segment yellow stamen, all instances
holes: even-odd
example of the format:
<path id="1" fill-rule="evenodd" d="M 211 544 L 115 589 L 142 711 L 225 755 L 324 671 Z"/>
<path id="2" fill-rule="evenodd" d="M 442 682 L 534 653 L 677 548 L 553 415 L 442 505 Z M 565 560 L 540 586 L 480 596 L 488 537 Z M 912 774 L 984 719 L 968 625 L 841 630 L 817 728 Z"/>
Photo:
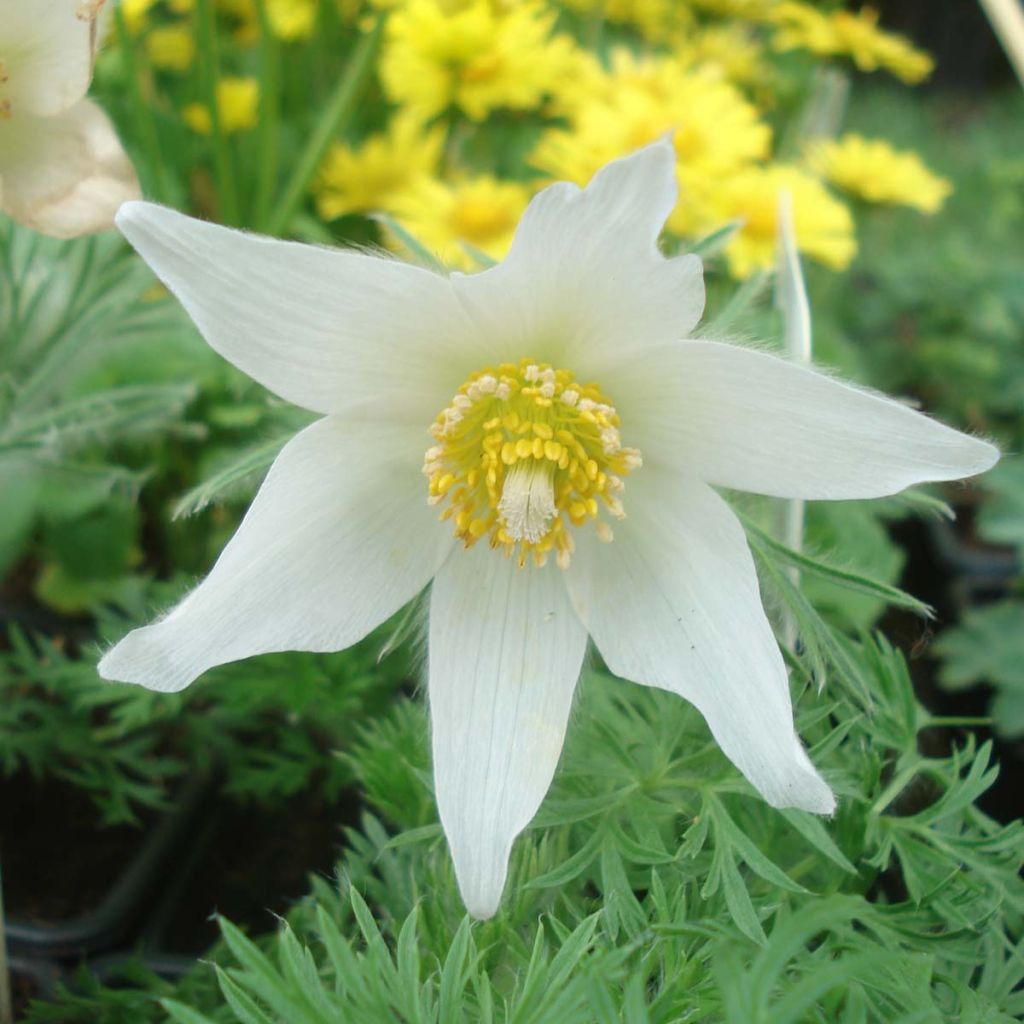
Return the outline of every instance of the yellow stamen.
<path id="1" fill-rule="evenodd" d="M 526 359 L 473 373 L 429 428 L 435 443 L 426 452 L 423 470 L 428 479 L 428 501 L 432 504 L 446 503 L 439 516 L 454 523 L 455 533 L 468 548 L 486 535 L 492 548 L 500 548 L 520 566 L 545 564 L 552 550 L 559 567 L 567 568 L 575 546 L 569 529 L 594 521 L 599 540 L 611 541 L 613 532 L 601 517 L 602 509 L 616 518 L 625 514 L 617 494 L 623 490 L 623 477 L 642 464 L 639 451 L 621 445 L 617 410 L 595 384 L 579 384 L 569 371 Z"/>

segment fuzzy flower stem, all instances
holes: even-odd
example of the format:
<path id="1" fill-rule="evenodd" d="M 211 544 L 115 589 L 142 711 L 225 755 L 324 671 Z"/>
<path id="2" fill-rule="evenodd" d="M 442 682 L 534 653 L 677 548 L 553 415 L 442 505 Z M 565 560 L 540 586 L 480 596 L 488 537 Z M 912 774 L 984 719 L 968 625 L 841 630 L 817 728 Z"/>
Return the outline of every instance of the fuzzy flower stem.
<path id="1" fill-rule="evenodd" d="M 812 354 L 812 337 L 810 309 L 797 252 L 792 196 L 784 190 L 779 197 L 779 230 L 780 239 L 779 266 L 776 287 L 776 301 L 782 313 L 784 326 L 784 351 L 787 358 L 799 365 L 809 365 Z M 802 549 L 806 505 L 802 499 L 796 498 L 786 502 L 783 510 L 782 541 L 796 553 Z M 784 644 L 792 650 L 796 643 L 796 624 L 792 615 L 787 612 L 783 628 Z M 790 572 L 795 585 L 799 580 L 798 569 L 792 568 Z"/>
<path id="2" fill-rule="evenodd" d="M 204 100 L 209 112 L 211 133 L 214 151 L 214 167 L 220 206 L 220 218 L 225 224 L 234 225 L 240 223 L 233 162 L 228 138 L 222 129 L 217 97 L 218 63 L 216 17 L 212 0 L 197 0 L 196 7 L 200 81 Z"/>
<path id="3" fill-rule="evenodd" d="M 259 154 L 254 219 L 256 225 L 261 228 L 266 224 L 278 175 L 278 146 L 280 71 L 280 51 L 270 23 L 265 0 L 255 0 L 260 26 L 260 102 L 259 125 Z"/>
<path id="4" fill-rule="evenodd" d="M 374 58 L 383 28 L 384 19 L 380 18 L 371 30 L 362 37 L 350 59 L 346 73 L 340 79 L 296 164 L 295 169 L 288 181 L 281 197 L 275 205 L 268 220 L 267 228 L 270 234 L 279 235 L 286 227 L 301 201 L 329 146 L 347 122 L 364 90 L 374 66 Z"/>
<path id="5" fill-rule="evenodd" d="M 124 64 L 136 127 L 146 152 L 146 161 L 143 168 L 145 191 L 158 201 L 168 203 L 171 198 L 159 137 L 153 113 L 153 103 L 144 97 L 141 85 L 140 72 L 135 45 L 127 26 L 121 4 L 114 4 L 113 11 L 115 26 Z"/>

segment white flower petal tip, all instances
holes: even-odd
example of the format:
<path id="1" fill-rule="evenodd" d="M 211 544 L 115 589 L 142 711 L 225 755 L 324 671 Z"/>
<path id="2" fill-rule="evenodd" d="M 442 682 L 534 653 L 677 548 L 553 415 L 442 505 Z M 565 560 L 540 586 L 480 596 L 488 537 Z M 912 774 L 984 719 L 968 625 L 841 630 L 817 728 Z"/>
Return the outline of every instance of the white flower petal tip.
<path id="1" fill-rule="evenodd" d="M 829 815 L 836 805 L 831 791 L 814 768 L 795 733 L 788 677 L 782 657 L 763 608 L 754 564 L 743 529 L 725 502 L 708 486 L 647 466 L 629 482 L 630 516 L 616 524 L 614 544 L 603 545 L 591 534 L 582 535 L 566 576 L 575 607 L 612 672 L 621 677 L 672 692 L 692 702 L 702 714 L 719 746 L 767 802 L 776 807 L 793 807 Z"/>
<path id="2" fill-rule="evenodd" d="M 655 243 L 668 216 L 678 200 L 678 186 L 675 173 L 676 155 L 668 135 L 626 156 L 616 159 L 597 171 L 582 193 L 588 201 L 601 204 L 604 216 L 612 221 L 632 216 L 636 210 L 650 210 L 647 220 L 649 245 Z"/>
<path id="3" fill-rule="evenodd" d="M 779 809 L 794 808 L 820 815 L 831 816 L 836 808 L 836 799 L 832 791 L 813 765 L 798 738 L 794 734 L 792 759 L 783 778 L 774 777 L 770 783 L 760 782 L 757 788 L 762 797 L 772 806 Z"/>
<path id="4" fill-rule="evenodd" d="M 623 366 L 616 381 L 617 394 L 639 396 L 634 406 L 620 400 L 617 404 L 622 420 L 631 424 L 631 437 L 650 465 L 656 463 L 715 485 L 777 497 L 816 500 L 868 499 L 889 496 L 920 483 L 952 481 L 974 476 L 993 467 L 1000 451 L 988 442 L 949 427 L 900 402 L 770 354 L 733 344 L 695 340 L 684 344 L 653 347 Z"/>
<path id="5" fill-rule="evenodd" d="M 97 667 L 99 675 L 107 681 L 135 684 L 157 692 L 177 692 L 187 687 L 201 673 L 185 671 L 174 655 L 174 647 L 168 643 L 167 631 L 162 622 L 132 631 L 103 656 Z"/>
<path id="6" fill-rule="evenodd" d="M 588 638 L 570 603 L 561 571 L 553 563 L 526 571 L 480 544 L 467 553 L 455 552 L 438 573 L 431 596 L 429 651 L 429 697 L 436 800 L 464 903 L 474 918 L 490 918 L 498 907 L 507 876 L 509 854 L 516 836 L 530 823 L 549 788 L 562 748 L 573 697 Z"/>
<path id="7" fill-rule="evenodd" d="M 480 843 L 474 848 L 466 846 L 459 849 L 451 848 L 453 862 L 460 895 L 468 913 L 476 920 L 488 920 L 498 912 L 507 877 L 512 843 L 488 843 L 484 837 L 480 837 Z"/>
<path id="8" fill-rule="evenodd" d="M 115 226 L 126 235 L 134 222 L 144 217 L 146 209 L 158 205 L 137 199 L 133 199 L 124 202 L 120 205 L 115 215 Z"/>
<path id="9" fill-rule="evenodd" d="M 392 418 L 397 410 L 424 430 L 436 414 L 445 393 L 473 367 L 466 350 L 476 333 L 446 277 L 412 265 L 347 249 L 330 249 L 252 234 L 196 219 L 155 203 L 137 202 L 124 204 L 117 215 L 118 228 L 187 311 L 209 345 L 246 374 L 289 402 L 320 413 L 383 410 Z"/>
<path id="10" fill-rule="evenodd" d="M 298 433 L 280 452 L 243 520 L 208 576 L 160 621 L 129 634 L 99 664 L 101 676 L 164 691 L 180 690 L 208 669 L 264 653 L 287 651 L 334 652 L 355 644 L 424 589 L 451 550 L 452 540 L 422 497 L 419 448 L 421 427 L 404 425 L 358 424 L 327 416 Z"/>
<path id="11" fill-rule="evenodd" d="M 959 442 L 955 465 L 951 465 L 951 475 L 942 479 L 950 480 L 967 479 L 989 471 L 998 463 L 1002 455 L 1001 451 L 995 444 L 975 436 L 960 433 L 958 436 Z"/>

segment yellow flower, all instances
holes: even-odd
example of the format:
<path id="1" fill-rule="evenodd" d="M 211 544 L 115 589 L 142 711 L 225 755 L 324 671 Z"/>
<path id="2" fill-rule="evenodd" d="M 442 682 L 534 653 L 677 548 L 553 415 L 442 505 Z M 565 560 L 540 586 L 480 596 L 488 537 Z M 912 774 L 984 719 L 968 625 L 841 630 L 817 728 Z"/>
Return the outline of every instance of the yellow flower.
<path id="1" fill-rule="evenodd" d="M 285 41 L 310 38 L 315 26 L 317 10 L 317 0 L 267 0 L 267 15 L 273 34 Z"/>
<path id="2" fill-rule="evenodd" d="M 675 52 L 681 63 L 689 67 L 699 67 L 715 71 L 731 81 L 741 84 L 753 84 L 763 81 L 767 76 L 768 70 L 763 60 L 763 49 L 747 29 L 737 24 L 715 26 L 700 31 L 679 34 Z"/>
<path id="3" fill-rule="evenodd" d="M 911 85 L 930 75 L 934 63 L 928 55 L 914 47 L 902 37 L 877 28 L 878 14 L 871 8 L 865 7 L 856 13 L 840 10 L 827 14 L 796 0 L 779 4 L 773 19 L 778 26 L 774 41 L 775 47 L 780 50 L 802 48 L 821 56 L 845 55 L 850 57 L 861 71 L 869 72 L 884 68 Z"/>
<path id="4" fill-rule="evenodd" d="M 821 142 L 808 149 L 808 161 L 814 170 L 845 191 L 872 202 L 907 205 L 926 213 L 935 213 L 952 191 L 952 185 L 929 170 L 914 152 L 898 152 L 885 140 L 873 140 L 851 133 L 836 141 Z"/>
<path id="5" fill-rule="evenodd" d="M 319 212 L 326 221 L 349 213 L 391 209 L 393 197 L 421 176 L 431 176 L 436 172 L 444 140 L 444 130 L 440 125 L 427 130 L 419 119 L 407 113 L 400 113 L 392 119 L 386 131 L 371 136 L 356 151 L 343 144 L 336 144 L 328 153 L 313 187 Z"/>
<path id="6" fill-rule="evenodd" d="M 524 110 L 537 108 L 562 74 L 574 44 L 565 36 L 550 38 L 555 15 L 531 0 L 502 9 L 487 0 L 473 0 L 452 9 L 440 0 L 413 0 L 390 16 L 387 28 L 387 41 L 380 62 L 380 73 L 387 96 L 427 119 L 455 104 L 473 120 L 481 120 L 497 107 Z"/>
<path id="7" fill-rule="evenodd" d="M 714 215 L 717 226 L 742 217 L 743 223 L 725 250 L 730 273 L 737 278 L 746 278 L 759 269 L 774 267 L 778 234 L 778 210 L 780 193 L 784 190 L 791 194 L 798 250 L 835 269 L 845 269 L 856 253 L 853 219 L 847 207 L 831 195 L 818 179 L 794 166 L 777 164 L 763 167 L 750 167 L 718 183 L 707 193 L 707 212 Z"/>
<path id="8" fill-rule="evenodd" d="M 397 219 L 407 231 L 434 253 L 447 266 L 468 268 L 476 263 L 458 243 L 462 242 L 496 260 L 502 259 L 510 247 L 516 226 L 530 198 L 530 190 L 523 183 L 501 181 L 487 174 L 446 184 L 434 178 L 421 179 L 393 199 L 392 207 Z M 392 248 L 403 248 L 398 239 L 389 239 Z"/>
<path id="9" fill-rule="evenodd" d="M 250 77 L 225 77 L 218 82 L 216 88 L 216 99 L 221 131 L 225 135 L 252 129 L 258 121 L 259 91 L 258 80 Z M 183 118 L 190 128 L 200 134 L 209 135 L 213 129 L 209 109 L 204 104 L 194 103 L 186 106 L 183 111 Z"/>
<path id="10" fill-rule="evenodd" d="M 687 235 L 698 227 L 694 197 L 706 180 L 712 182 L 769 153 L 771 130 L 759 120 L 757 110 L 730 84 L 706 69 L 687 71 L 676 58 L 661 57 L 639 60 L 624 49 L 613 52 L 613 66 L 594 87 L 590 101 L 583 101 L 572 114 L 570 128 L 547 131 L 531 157 L 531 164 L 554 177 L 585 184 L 602 165 L 669 133 L 678 157 L 677 172 L 682 197 L 668 223 L 673 231 Z"/>
<path id="11" fill-rule="evenodd" d="M 190 29 L 183 25 L 156 27 L 148 33 L 145 42 L 145 49 L 150 62 L 155 68 L 181 72 L 188 70 L 194 61 L 196 48 L 194 36 Z"/>
<path id="12" fill-rule="evenodd" d="M 137 34 L 142 30 L 148 19 L 149 10 L 154 4 L 156 0 L 120 0 L 120 6 L 124 19 L 126 27 L 131 34 Z"/>

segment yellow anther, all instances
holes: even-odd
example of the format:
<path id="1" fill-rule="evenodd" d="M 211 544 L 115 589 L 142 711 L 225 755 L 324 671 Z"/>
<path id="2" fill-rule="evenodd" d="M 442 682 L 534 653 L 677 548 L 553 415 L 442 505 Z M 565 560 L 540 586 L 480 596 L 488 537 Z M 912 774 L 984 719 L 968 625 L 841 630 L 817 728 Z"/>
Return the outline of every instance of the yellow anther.
<path id="1" fill-rule="evenodd" d="M 428 502 L 443 505 L 440 518 L 453 521 L 455 533 L 467 548 L 486 536 L 490 546 L 523 567 L 544 565 L 553 551 L 558 566 L 566 569 L 575 548 L 570 527 L 580 528 L 592 520 L 599 539 L 609 541 L 613 535 L 602 514 L 622 515 L 622 504 L 612 493 L 622 490 L 622 477 L 641 464 L 639 452 L 622 446 L 619 437 L 620 421 L 613 406 L 594 384 L 580 385 L 569 371 L 524 358 L 519 364 L 504 364 L 472 374 L 428 429 L 436 442 L 426 452 L 423 469 L 428 479 Z"/>

